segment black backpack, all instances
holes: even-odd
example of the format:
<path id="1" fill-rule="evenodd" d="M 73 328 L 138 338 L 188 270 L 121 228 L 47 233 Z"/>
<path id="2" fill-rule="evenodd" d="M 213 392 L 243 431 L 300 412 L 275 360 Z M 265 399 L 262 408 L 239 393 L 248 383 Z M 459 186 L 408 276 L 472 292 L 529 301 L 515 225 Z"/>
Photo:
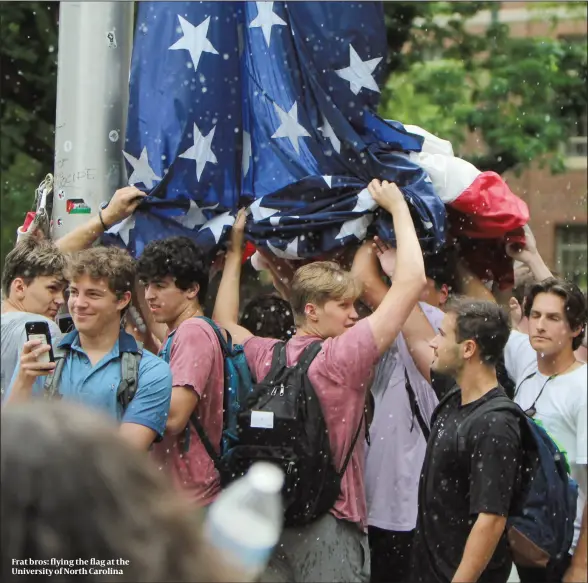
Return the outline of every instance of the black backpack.
<path id="1" fill-rule="evenodd" d="M 320 403 L 307 374 L 310 365 L 321 349 L 321 342 L 314 342 L 306 348 L 295 366 L 287 367 L 285 342 L 275 345 L 270 372 L 262 381 L 255 385 L 244 407 L 238 415 L 238 444 L 223 457 L 220 469 L 223 486 L 243 475 L 253 463 L 260 461 L 274 463 L 283 469 L 285 476 L 283 495 L 286 526 L 298 526 L 308 524 L 325 514 L 333 508 L 340 494 L 341 480 L 346 470 L 357 441 L 364 419 L 363 415 L 342 467 L 338 472 L 333 461 L 329 436 Z"/>

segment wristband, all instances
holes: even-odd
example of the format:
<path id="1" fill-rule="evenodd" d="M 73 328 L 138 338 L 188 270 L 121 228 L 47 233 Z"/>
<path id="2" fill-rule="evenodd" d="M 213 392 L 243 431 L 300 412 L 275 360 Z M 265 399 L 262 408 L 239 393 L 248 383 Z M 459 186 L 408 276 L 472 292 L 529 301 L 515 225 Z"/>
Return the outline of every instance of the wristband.
<path id="1" fill-rule="evenodd" d="M 100 209 L 98 213 L 99 218 L 105 232 L 109 229 L 108 228 L 105 223 L 103 219 L 102 213 L 102 209 Z"/>

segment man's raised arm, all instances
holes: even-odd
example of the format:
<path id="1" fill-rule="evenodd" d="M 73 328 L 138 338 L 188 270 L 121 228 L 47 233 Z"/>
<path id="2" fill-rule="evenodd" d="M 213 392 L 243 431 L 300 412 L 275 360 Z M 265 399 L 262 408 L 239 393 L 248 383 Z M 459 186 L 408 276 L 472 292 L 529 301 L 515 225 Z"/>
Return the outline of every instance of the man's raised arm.
<path id="1" fill-rule="evenodd" d="M 241 345 L 248 338 L 252 336 L 251 332 L 238 324 L 239 306 L 239 289 L 241 272 L 242 250 L 246 217 L 244 210 L 240 210 L 232 228 L 230 248 L 227 252 L 223 272 L 214 307 L 213 320 L 230 333 L 234 342 Z"/>
<path id="2" fill-rule="evenodd" d="M 367 319 L 370 324 L 378 350 L 382 355 L 394 341 L 415 305 L 426 284 L 426 280 L 423 257 L 410 212 L 402 194 L 396 185 L 385 181 L 373 180 L 368 187 L 371 194 L 375 201 L 392 215 L 397 244 L 396 266 L 392 285 L 375 311 Z"/>

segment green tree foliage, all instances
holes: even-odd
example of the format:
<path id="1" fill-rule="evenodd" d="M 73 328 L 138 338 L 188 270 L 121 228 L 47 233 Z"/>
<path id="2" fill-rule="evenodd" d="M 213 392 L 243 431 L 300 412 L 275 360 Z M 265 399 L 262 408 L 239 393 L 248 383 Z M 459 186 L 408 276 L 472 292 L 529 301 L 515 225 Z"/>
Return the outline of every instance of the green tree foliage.
<path id="1" fill-rule="evenodd" d="M 452 142 L 455 150 L 482 170 L 493 170 L 500 173 L 510 169 L 520 170 L 535 161 L 550 165 L 553 172 L 564 169 L 559 147 L 573 131 L 572 126 L 587 108 L 587 55 L 586 36 L 578 42 L 556 38 L 553 29 L 558 22 L 553 9 L 565 7 L 574 16 L 583 9 L 585 20 L 586 7 L 584 3 L 550 3 L 556 6 L 546 6 L 543 2 L 531 7 L 532 17 L 551 23 L 551 35 L 544 37 L 522 38 L 511 36 L 509 26 L 498 21 L 499 4 L 494 2 L 422 2 L 409 33 L 410 49 L 405 52 L 390 76 L 384 91 L 381 112 L 385 117 L 420 126 Z M 473 33 L 467 23 L 482 10 L 488 10 L 491 17 L 486 33 Z M 397 21 L 405 3 L 386 3 L 390 23 Z M 475 133 L 483 147 L 465 151 L 464 146 L 468 133 Z"/>
<path id="2" fill-rule="evenodd" d="M 0 67 L 1 89 L 0 114 L 1 131 L 0 144 L 0 198 L 2 215 L 2 228 L 0 232 L 0 244 L 2 260 L 14 243 L 17 228 L 22 222 L 24 213 L 34 205 L 34 191 L 47 172 L 51 172 L 53 165 L 54 131 L 56 98 L 57 48 L 57 23 L 59 2 L 10 2 L 0 5 Z"/>
<path id="3" fill-rule="evenodd" d="M 561 158 L 547 155 L 557 151 L 579 114 L 586 111 L 587 97 L 586 42 L 577 43 L 553 38 L 513 38 L 506 26 L 494 19 L 485 34 L 471 34 L 467 22 L 483 10 L 497 11 L 500 5 L 495 2 L 385 2 L 385 11 L 389 50 L 387 64 L 389 79 L 383 91 L 381 112 L 384 117 L 418 125 L 451 141 L 456 151 L 484 170 L 491 169 L 499 172 L 527 166 L 532 160 L 548 161 L 554 170 L 561 169 Z M 0 149 L 2 222 L 0 237 L 2 259 L 14 242 L 16 229 L 26 212 L 32 208 L 34 190 L 46 173 L 52 171 L 56 88 L 58 2 L 2 2 L 0 23 L 1 91 L 0 114 L 2 127 Z M 545 19 L 545 8 L 566 7 L 585 19 L 586 8 L 583 2 L 537 3 L 537 18 Z M 475 152 L 462 152 L 467 132 L 474 132 L 486 146 Z"/>

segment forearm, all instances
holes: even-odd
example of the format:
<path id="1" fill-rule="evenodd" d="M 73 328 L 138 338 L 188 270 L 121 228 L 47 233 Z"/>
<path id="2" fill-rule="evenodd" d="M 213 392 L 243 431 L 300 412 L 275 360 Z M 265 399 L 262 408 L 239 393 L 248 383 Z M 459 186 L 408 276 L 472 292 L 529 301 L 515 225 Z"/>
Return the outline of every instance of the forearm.
<path id="1" fill-rule="evenodd" d="M 504 531 L 506 523 L 506 518 L 497 515 L 485 514 L 480 514 L 477 519 L 468 537 L 460 564 L 452 580 L 453 583 L 471 583 L 477 581 L 488 564 Z"/>
<path id="2" fill-rule="evenodd" d="M 572 560 L 572 566 L 585 572 L 588 567 L 588 532 L 587 515 L 588 505 L 585 504 L 582 519 L 580 535 Z"/>
<path id="3" fill-rule="evenodd" d="M 421 289 L 426 280 L 423 255 L 410 212 L 406 203 L 396 206 L 395 210 L 390 209 L 393 219 L 393 224 L 397 242 L 396 259 L 396 266 L 393 283 L 416 285 Z"/>
<path id="4" fill-rule="evenodd" d="M 533 257 L 526 262 L 527 265 L 531 271 L 535 281 L 540 282 L 546 279 L 553 277 L 551 272 L 544 262 L 541 256 L 537 252 Z"/>
<path id="5" fill-rule="evenodd" d="M 436 336 L 436 332 L 423 311 L 419 303 L 417 303 L 411 312 L 402 329 L 402 333 L 406 342 L 409 352 L 418 370 L 425 379 L 430 383 L 430 374 L 431 364 L 433 360 L 433 350 L 430 346 L 430 342 Z"/>
<path id="6" fill-rule="evenodd" d="M 96 216 L 92 217 L 86 222 L 56 241 L 56 245 L 59 250 L 65 253 L 70 253 L 79 251 L 90 247 L 98 237 L 104 233 L 104 228 L 97 214 Z"/>
<path id="7" fill-rule="evenodd" d="M 227 254 L 221 280 L 218 291 L 214 308 L 213 318 L 222 326 L 226 326 L 238 323 L 239 307 L 239 288 L 241 272 L 241 256 L 230 251 Z"/>
<path id="8" fill-rule="evenodd" d="M 3 403 L 3 407 L 25 402 L 31 399 L 32 395 L 33 383 L 17 378 L 13 384 L 9 393 Z"/>

